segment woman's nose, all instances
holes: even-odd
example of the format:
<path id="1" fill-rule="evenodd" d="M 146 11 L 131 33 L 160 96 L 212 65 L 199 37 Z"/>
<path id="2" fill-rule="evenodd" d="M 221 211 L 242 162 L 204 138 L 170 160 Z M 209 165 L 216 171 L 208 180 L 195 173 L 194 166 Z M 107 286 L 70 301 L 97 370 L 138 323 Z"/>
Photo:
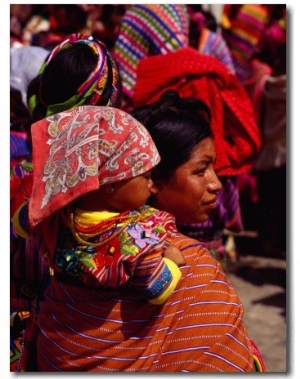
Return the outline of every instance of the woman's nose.
<path id="1" fill-rule="evenodd" d="M 219 179 L 215 171 L 213 170 L 212 169 L 211 178 L 211 179 L 208 186 L 209 190 L 213 192 L 217 192 L 221 190 L 222 188 L 222 184 Z"/>

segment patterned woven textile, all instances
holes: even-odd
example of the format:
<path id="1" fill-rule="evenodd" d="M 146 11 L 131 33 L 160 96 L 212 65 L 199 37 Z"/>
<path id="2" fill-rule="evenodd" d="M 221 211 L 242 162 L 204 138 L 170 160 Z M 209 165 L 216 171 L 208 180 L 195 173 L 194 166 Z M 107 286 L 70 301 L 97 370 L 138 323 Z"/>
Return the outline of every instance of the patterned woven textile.
<path id="1" fill-rule="evenodd" d="M 142 295 L 155 305 L 165 302 L 175 287 L 181 275 L 179 268 L 163 255 L 165 250 L 171 242 L 176 227 L 174 218 L 166 212 L 144 205 L 138 210 L 119 213 L 103 212 L 87 212 L 76 208 L 63 216 L 65 222 L 59 225 L 57 234 L 59 234 L 57 247 L 51 259 L 51 273 L 64 282 L 78 283 L 95 288 L 118 288 L 130 283 L 131 289 Z"/>
<path id="2" fill-rule="evenodd" d="M 206 28 L 202 28 L 201 35 L 199 39 L 198 50 L 203 54 L 213 56 L 221 62 L 233 73 L 235 73 L 235 68 L 231 54 L 231 53 L 226 43 L 221 34 L 212 31 Z"/>
<path id="3" fill-rule="evenodd" d="M 136 4 L 128 9 L 122 20 L 120 31 L 113 50 L 113 56 L 118 62 L 123 85 L 123 91 L 126 96 L 132 99 L 136 78 L 136 69 L 139 61 L 144 58 L 151 55 L 164 54 L 168 52 L 173 51 L 182 46 L 187 46 L 188 42 L 188 27 L 189 17 L 187 11 L 186 6 L 181 4 Z"/>
<path id="4" fill-rule="evenodd" d="M 186 265 L 181 267 L 182 277 L 175 291 L 166 303 L 160 306 L 150 304 L 127 289 L 116 291 L 93 290 L 87 287 L 70 285 L 53 279 L 45 293 L 45 300 L 41 302 L 38 317 L 40 332 L 37 339 L 37 371 L 81 371 L 115 372 L 119 371 L 134 372 L 247 372 L 252 371 L 254 364 L 252 345 L 243 323 L 243 307 L 234 289 L 228 281 L 221 267 L 198 241 L 190 239 L 179 234 L 172 243 L 179 248 L 186 258 Z M 21 370 L 26 370 L 26 361 L 21 361 Z M 25 337 L 25 347 L 29 342 Z"/>
<path id="5" fill-rule="evenodd" d="M 235 67 L 238 79 L 243 82 L 249 75 L 249 65 L 254 53 L 259 46 L 264 30 L 269 20 L 270 16 L 268 6 L 263 4 L 243 4 L 235 17 L 229 20 L 230 26 L 223 34 L 231 52 Z"/>
<path id="6" fill-rule="evenodd" d="M 26 133 L 22 132 L 20 132 L 10 131 L 10 156 L 11 158 L 27 156 L 30 154 L 30 150 L 28 140 Z"/>

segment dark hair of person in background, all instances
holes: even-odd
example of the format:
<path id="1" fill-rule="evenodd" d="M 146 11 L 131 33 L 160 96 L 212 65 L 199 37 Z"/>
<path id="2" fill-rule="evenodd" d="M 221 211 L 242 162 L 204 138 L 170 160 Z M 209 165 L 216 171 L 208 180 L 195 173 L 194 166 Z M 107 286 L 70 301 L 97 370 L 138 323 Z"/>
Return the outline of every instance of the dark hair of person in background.
<path id="1" fill-rule="evenodd" d="M 158 101 L 131 111 L 131 115 L 142 123 L 149 131 L 158 149 L 161 159 L 160 163 L 154 168 L 153 175 L 153 180 L 168 180 L 177 168 L 187 161 L 190 157 L 194 147 L 202 140 L 208 137 L 212 137 L 212 132 L 210 127 L 211 117 L 210 108 L 202 100 L 194 98 L 181 98 L 176 90 L 167 90 Z"/>
<path id="2" fill-rule="evenodd" d="M 202 26 L 213 32 L 216 32 L 218 26 L 217 21 L 215 17 L 211 12 L 204 10 L 201 4 L 188 4 L 188 8 L 191 14 L 192 13 L 196 13 L 194 12 L 201 13 L 205 18 L 205 24 Z M 199 22 L 192 17 L 191 17 L 189 25 L 189 45 L 197 49 L 198 49 L 198 44 L 201 32 L 201 30 L 199 30 Z"/>
<path id="3" fill-rule="evenodd" d="M 42 75 L 38 75 L 28 86 L 27 97 L 29 100 L 33 93 L 38 93 L 41 101 L 32 112 L 32 117 L 34 121 L 44 118 L 47 106 L 54 104 L 62 103 L 69 99 L 75 94 L 80 86 L 88 77 L 97 65 L 98 57 L 88 45 L 78 43 L 73 45 L 71 48 L 63 49 L 57 53 L 45 69 Z M 96 105 L 107 105 L 110 95 L 111 87 L 113 79 L 112 69 L 109 59 L 107 60 L 108 68 L 108 74 L 106 86 L 103 90 L 99 103 Z M 117 100 L 114 106 L 118 108 L 121 104 L 121 86 L 119 80 L 118 85 L 118 95 Z"/>
<path id="4" fill-rule="evenodd" d="M 43 12 L 46 15 L 54 17 L 56 21 L 55 26 L 51 30 L 57 33 L 61 33 L 66 35 L 78 32 L 85 28 L 87 20 L 87 15 L 85 11 L 77 4 L 47 4 Z"/>

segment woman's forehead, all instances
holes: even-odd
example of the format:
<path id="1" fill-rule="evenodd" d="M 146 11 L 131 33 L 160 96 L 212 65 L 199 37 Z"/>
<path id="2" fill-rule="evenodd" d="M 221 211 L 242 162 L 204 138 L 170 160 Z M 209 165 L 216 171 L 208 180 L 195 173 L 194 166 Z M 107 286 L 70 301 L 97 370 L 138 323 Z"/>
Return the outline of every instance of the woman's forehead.
<path id="1" fill-rule="evenodd" d="M 213 140 L 211 137 L 207 137 L 199 142 L 193 149 L 191 152 L 189 161 L 190 160 L 196 161 L 199 160 L 201 161 L 207 159 L 214 159 L 216 154 L 214 145 Z"/>

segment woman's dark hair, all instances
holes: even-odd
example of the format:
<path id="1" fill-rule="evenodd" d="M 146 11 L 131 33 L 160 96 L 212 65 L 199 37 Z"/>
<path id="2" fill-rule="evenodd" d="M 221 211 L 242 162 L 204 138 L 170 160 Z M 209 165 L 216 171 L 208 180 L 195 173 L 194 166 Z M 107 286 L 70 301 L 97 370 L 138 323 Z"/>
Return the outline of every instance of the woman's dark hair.
<path id="1" fill-rule="evenodd" d="M 180 97 L 177 91 L 172 90 L 168 90 L 161 96 L 159 100 L 151 104 L 137 108 L 131 111 L 131 115 L 143 124 L 148 130 L 152 137 L 161 157 L 161 161 L 154 171 L 154 180 L 158 179 L 167 180 L 171 177 L 175 170 L 189 159 L 195 146 L 202 140 L 208 137 L 212 137 L 212 131 L 210 127 L 211 119 L 211 112 L 209 107 L 202 100 L 195 98 L 186 98 Z"/>
<path id="2" fill-rule="evenodd" d="M 96 53 L 87 45 L 83 43 L 77 43 L 68 48 L 60 50 L 47 66 L 42 74 L 34 78 L 30 83 L 27 90 L 27 98 L 29 99 L 35 92 L 40 98 L 40 102 L 33 111 L 32 118 L 36 121 L 45 117 L 47 106 L 65 102 L 77 93 L 77 89 L 82 85 L 97 66 L 98 58 Z M 111 91 L 111 87 L 113 78 L 112 69 L 109 59 L 107 60 L 108 68 L 108 76 L 106 86 L 103 90 L 98 105 L 107 105 Z M 121 101 L 121 95 L 119 95 L 114 107 L 120 107 Z M 120 93 L 120 87 L 117 92 Z"/>

